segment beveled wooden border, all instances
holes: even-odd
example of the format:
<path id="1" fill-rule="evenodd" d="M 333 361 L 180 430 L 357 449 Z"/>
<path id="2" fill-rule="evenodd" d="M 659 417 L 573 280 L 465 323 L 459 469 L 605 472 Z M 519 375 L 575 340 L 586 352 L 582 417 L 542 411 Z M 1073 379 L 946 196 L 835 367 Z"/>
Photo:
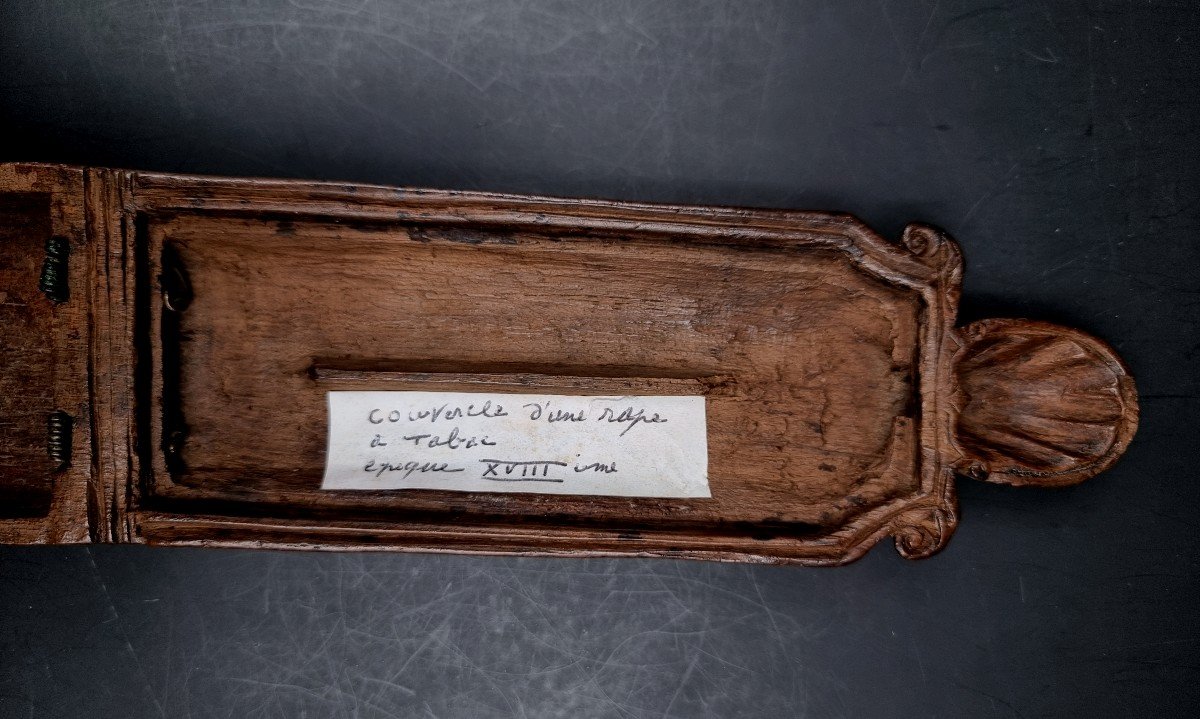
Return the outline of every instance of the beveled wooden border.
<path id="1" fill-rule="evenodd" d="M 445 525 L 410 522 L 338 522 L 209 516 L 147 509 L 149 481 L 167 469 L 161 450 L 162 379 L 158 370 L 151 384 L 150 436 L 140 440 L 149 475 L 138 476 L 130 463 L 127 530 L 113 539 L 161 544 L 602 556 L 667 556 L 704 559 L 831 565 L 854 561 L 883 537 L 893 535 L 902 556 L 925 557 L 943 547 L 957 523 L 953 471 L 945 457 L 954 411 L 949 401 L 951 357 L 958 347 L 953 329 L 961 276 L 961 254 L 953 240 L 929 226 L 909 225 L 899 245 L 887 242 L 856 219 L 844 214 L 729 208 L 711 208 L 410 189 L 279 180 L 235 179 L 108 171 L 107 183 L 122 200 L 126 281 L 151 282 L 150 277 L 134 277 L 129 266 L 140 251 L 139 218 L 184 213 L 400 224 L 464 225 L 569 234 L 582 243 L 590 236 L 657 238 L 703 246 L 767 248 L 785 252 L 814 247 L 839 249 L 868 276 L 918 292 L 924 305 L 917 362 L 921 414 L 917 437 L 920 491 L 865 512 L 840 529 L 823 536 L 759 538 L 703 535 L 665 529 L 631 536 L 613 531 L 564 527 L 527 529 L 514 525 Z M 122 341 L 131 347 L 140 342 L 132 316 L 126 316 Z M 159 327 L 161 303 L 155 300 L 148 328 Z M 150 366 L 162 369 L 161 347 L 150 355 Z M 139 296 L 151 296 L 144 287 L 134 291 Z"/>

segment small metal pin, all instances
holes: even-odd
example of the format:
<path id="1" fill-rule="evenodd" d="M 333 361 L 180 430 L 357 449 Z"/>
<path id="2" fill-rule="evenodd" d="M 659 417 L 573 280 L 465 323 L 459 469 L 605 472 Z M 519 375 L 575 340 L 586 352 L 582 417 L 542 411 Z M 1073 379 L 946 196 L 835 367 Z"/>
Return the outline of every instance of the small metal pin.
<path id="1" fill-rule="evenodd" d="M 49 414 L 48 419 L 47 451 L 49 455 L 57 464 L 55 471 L 61 471 L 70 465 L 72 449 L 72 442 L 74 418 L 63 410 L 55 410 Z"/>
<path id="2" fill-rule="evenodd" d="M 47 239 L 45 247 L 45 256 L 38 287 L 47 297 L 56 304 L 66 302 L 69 298 L 68 271 L 68 258 L 70 250 L 70 244 L 68 238 L 55 234 Z"/>

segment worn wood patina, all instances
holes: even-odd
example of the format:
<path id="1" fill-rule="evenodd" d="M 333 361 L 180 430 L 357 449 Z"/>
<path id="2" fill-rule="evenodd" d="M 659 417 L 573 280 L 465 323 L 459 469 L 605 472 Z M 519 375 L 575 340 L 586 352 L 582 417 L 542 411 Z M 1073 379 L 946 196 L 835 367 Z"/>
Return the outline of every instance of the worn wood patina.
<path id="1" fill-rule="evenodd" d="M 1059 486 L 1079 482 L 1105 469 L 1124 451 L 1137 425 L 1136 393 L 1126 368 L 1106 344 L 1077 331 L 1027 320 L 991 320 L 955 327 L 962 264 L 957 244 L 935 228 L 912 224 L 895 244 L 843 214 L 655 205 L 286 181 L 213 178 L 43 165 L 0 165 L 0 313 L 6 328 L 0 343 L 0 541 L 20 543 L 129 542 L 154 544 L 578 555 L 644 555 L 828 565 L 849 562 L 889 535 L 905 557 L 924 557 L 943 547 L 957 524 L 956 476 L 1020 485 Z M 699 395 L 706 405 L 709 498 L 654 498 L 431 490 L 322 491 L 327 432 L 326 392 L 351 389 L 585 395 Z"/>

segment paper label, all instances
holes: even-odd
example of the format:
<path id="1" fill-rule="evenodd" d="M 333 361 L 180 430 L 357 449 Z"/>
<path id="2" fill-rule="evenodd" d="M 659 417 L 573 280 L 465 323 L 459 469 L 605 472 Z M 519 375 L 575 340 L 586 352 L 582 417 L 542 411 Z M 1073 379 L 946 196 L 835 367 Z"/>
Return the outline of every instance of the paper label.
<path id="1" fill-rule="evenodd" d="M 401 391 L 384 392 L 328 391 L 329 431 L 323 490 L 431 489 L 474 492 L 509 492 L 636 497 L 709 497 L 705 405 L 703 396 L 595 396 Z"/>

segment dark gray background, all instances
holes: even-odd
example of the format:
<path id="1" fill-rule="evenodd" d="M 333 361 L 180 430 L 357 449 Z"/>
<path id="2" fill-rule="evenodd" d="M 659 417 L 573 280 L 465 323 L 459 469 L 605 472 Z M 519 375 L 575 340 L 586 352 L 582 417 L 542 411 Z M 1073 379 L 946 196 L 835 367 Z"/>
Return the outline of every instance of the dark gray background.
<path id="1" fill-rule="evenodd" d="M 592 197 L 852 211 L 891 237 L 910 219 L 939 223 L 959 239 L 968 261 L 963 317 L 1025 316 L 1083 327 L 1115 344 L 1138 378 L 1144 422 L 1124 461 L 1094 481 L 1063 491 L 1020 490 L 961 482 L 962 526 L 945 552 L 925 562 L 905 562 L 885 543 L 854 566 L 830 570 L 631 560 L 572 560 L 126 548 L 0 548 L 0 715 L 18 717 L 740 717 L 1195 716 L 1200 678 L 1198 381 L 1200 377 L 1197 114 L 1197 17 L 1189 2 L 798 2 L 794 3 L 472 2 L 394 4 L 371 1 L 9 3 L 0 13 L 0 158 Z"/>

